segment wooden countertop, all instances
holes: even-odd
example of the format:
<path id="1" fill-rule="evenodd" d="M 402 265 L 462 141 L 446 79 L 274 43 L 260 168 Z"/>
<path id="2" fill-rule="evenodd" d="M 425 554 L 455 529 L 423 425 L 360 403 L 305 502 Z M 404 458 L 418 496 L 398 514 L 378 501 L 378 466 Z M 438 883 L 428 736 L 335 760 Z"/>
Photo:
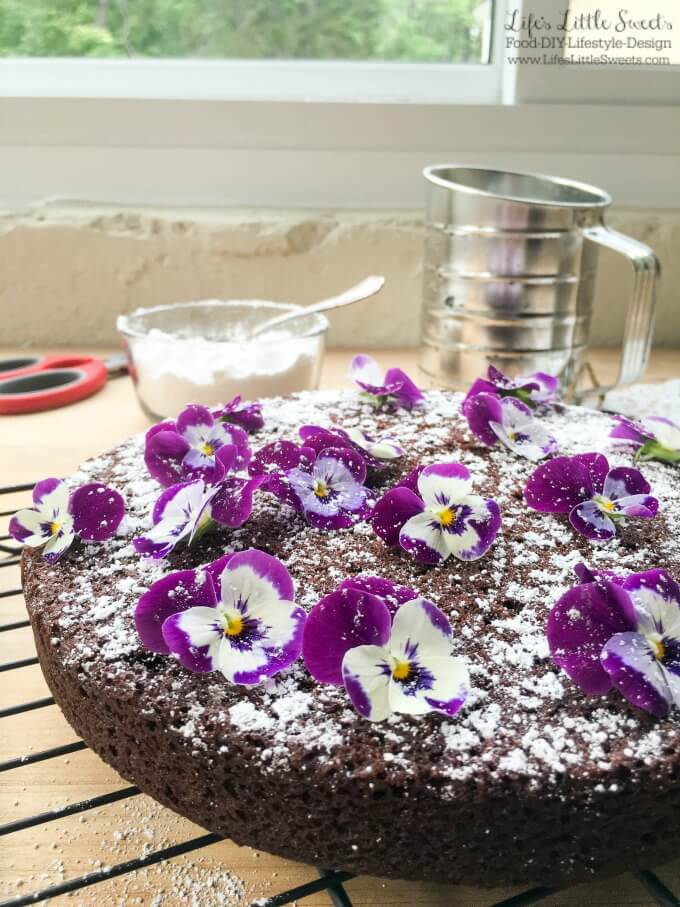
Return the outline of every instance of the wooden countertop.
<path id="1" fill-rule="evenodd" d="M 141 795 L 14 833 L 3 839 L 0 867 L 0 899 L 23 895 L 203 834 L 202 830 Z M 53 905 L 175 907 L 237 907 L 317 878 L 314 868 L 273 857 L 224 841 L 178 858 L 50 900 Z M 67 475 L 87 458 L 148 427 L 149 422 L 136 403 L 131 381 L 124 377 L 110 381 L 99 394 L 69 407 L 33 415 L 0 417 L 0 486 L 30 483 L 48 475 Z M 88 749 L 16 768 L 0 775 L 0 825 L 129 786 Z M 362 876 L 345 884 L 355 907 L 486 907 L 517 892 L 505 889 L 489 891 L 431 884 L 394 882 Z M 55 705 L 3 718 L 0 761 L 70 743 L 77 739 Z M 582 885 L 541 901 L 548 907 L 571 907 L 575 904 L 652 906 L 655 902 L 636 878 L 628 874 L 617 879 Z M 0 691 L 0 709 L 50 696 L 37 664 L 29 664 L 4 675 Z M 30 628 L 24 627 L 0 633 L 0 663 L 32 658 L 35 654 Z M 668 350 L 654 352 L 645 380 L 656 381 L 680 376 L 680 352 Z M 329 388 L 345 386 L 349 351 L 333 350 L 327 355 L 321 385 Z M 23 621 L 26 617 L 22 596 L 0 597 L 0 625 Z M 591 359 L 601 384 L 612 380 L 616 369 L 616 353 L 594 350 Z M 396 362 L 416 376 L 415 351 L 380 350 L 374 354 L 385 367 Z M 656 869 L 664 882 L 680 892 L 680 860 Z M 0 594 L 20 586 L 17 566 L 0 569 Z M 0 497 L 3 511 L 25 505 L 30 497 L 26 491 Z M 301 907 L 320 907 L 331 902 L 322 892 L 299 901 Z M 6 517 L 0 517 L 0 535 L 6 535 Z M 21 354 L 16 350 L 0 350 L 0 356 Z"/>

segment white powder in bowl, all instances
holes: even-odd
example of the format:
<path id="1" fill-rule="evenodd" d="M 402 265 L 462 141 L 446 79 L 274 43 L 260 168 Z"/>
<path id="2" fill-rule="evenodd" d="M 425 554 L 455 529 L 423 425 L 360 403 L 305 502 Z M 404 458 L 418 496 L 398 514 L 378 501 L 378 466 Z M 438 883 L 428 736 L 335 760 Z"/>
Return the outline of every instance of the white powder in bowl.
<path id="1" fill-rule="evenodd" d="M 214 405 L 228 401 L 238 393 L 247 401 L 317 388 L 325 344 L 325 334 L 302 337 L 285 330 L 270 333 L 254 342 L 230 342 L 209 340 L 202 337 L 178 337 L 153 328 L 146 336 L 128 340 L 134 370 L 133 376 L 140 401 L 151 414 L 162 417 L 174 416 L 188 403 Z"/>

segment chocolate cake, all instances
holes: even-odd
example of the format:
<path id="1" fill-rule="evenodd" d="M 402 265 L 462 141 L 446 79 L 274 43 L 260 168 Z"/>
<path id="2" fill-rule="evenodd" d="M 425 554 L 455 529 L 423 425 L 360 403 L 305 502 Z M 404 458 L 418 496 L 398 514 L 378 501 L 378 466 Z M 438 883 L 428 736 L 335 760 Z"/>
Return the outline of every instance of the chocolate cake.
<path id="1" fill-rule="evenodd" d="M 254 449 L 277 438 L 297 439 L 297 426 L 308 423 L 396 435 L 407 453 L 383 474 L 385 490 L 420 463 L 458 460 L 470 469 L 478 493 L 497 500 L 504 522 L 495 543 L 482 559 L 425 567 L 400 548 L 388 548 L 365 521 L 343 530 L 320 531 L 268 493 L 257 493 L 251 518 L 239 529 L 220 528 L 159 561 L 139 558 L 130 538 L 150 526 L 150 513 L 161 488 L 146 472 L 141 436 L 84 465 L 72 483 L 99 480 L 121 491 L 129 512 L 118 536 L 103 547 L 81 544 L 52 566 L 29 548 L 23 555 L 23 583 L 42 668 L 54 697 L 78 734 L 109 764 L 146 793 L 200 825 L 240 843 L 319 866 L 390 877 L 482 885 L 540 883 L 557 886 L 655 864 L 676 856 L 680 838 L 680 719 L 677 710 L 662 720 L 629 704 L 619 693 L 587 697 L 550 658 L 545 630 L 548 612 L 560 595 L 575 584 L 574 565 L 630 572 L 661 566 L 680 579 L 680 485 L 675 467 L 650 461 L 641 467 L 661 505 L 655 519 L 627 522 L 609 544 L 595 544 L 575 533 L 565 517 L 534 512 L 523 501 L 523 488 L 536 465 L 502 447 L 486 448 L 470 434 L 455 393 L 432 391 L 423 408 L 378 412 L 355 393 L 308 393 L 264 402 L 265 428 L 252 438 Z M 172 657 L 149 652 L 139 641 L 132 615 L 139 597 L 163 574 L 204 564 L 227 552 L 256 547 L 282 560 L 295 581 L 298 603 L 308 610 L 349 575 L 376 574 L 413 588 L 445 612 L 453 626 L 456 653 L 467 658 L 472 682 L 467 702 L 457 716 L 396 714 L 377 724 L 363 719 L 352 708 L 344 688 L 314 683 L 300 660 L 261 687 L 231 685 L 219 673 L 193 674 Z M 564 454 L 601 450 L 612 464 L 632 465 L 632 452 L 608 439 L 611 418 L 589 410 L 564 408 L 543 418 Z"/>

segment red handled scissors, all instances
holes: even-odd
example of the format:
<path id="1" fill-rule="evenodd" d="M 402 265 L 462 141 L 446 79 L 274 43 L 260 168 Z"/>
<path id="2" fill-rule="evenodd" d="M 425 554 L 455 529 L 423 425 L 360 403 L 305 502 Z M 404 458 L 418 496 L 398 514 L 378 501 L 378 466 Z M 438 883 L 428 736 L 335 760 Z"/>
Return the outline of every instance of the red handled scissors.
<path id="1" fill-rule="evenodd" d="M 14 414 L 35 412 L 62 406 L 75 402 L 97 392 L 105 383 L 110 372 L 121 370 L 122 364 L 117 356 L 106 362 L 92 356 L 64 355 L 44 356 L 31 356 L 0 359 L 0 414 Z"/>

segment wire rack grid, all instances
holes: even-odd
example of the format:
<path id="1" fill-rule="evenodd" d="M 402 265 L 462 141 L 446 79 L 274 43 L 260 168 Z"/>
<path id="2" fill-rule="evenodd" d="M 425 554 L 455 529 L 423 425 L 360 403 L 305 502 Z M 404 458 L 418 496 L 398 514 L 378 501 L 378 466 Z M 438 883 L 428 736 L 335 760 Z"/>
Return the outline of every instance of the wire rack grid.
<path id="1" fill-rule="evenodd" d="M 223 839 L 218 835 L 206 833 L 113 865 L 104 867 L 77 877 L 0 902 L 0 907 L 21 907 L 46 901 L 61 895 L 68 895 L 107 881 L 205 848 Z M 343 884 L 355 877 L 349 873 L 318 868 L 318 876 L 303 884 L 258 899 L 252 903 L 262 907 L 282 907 L 300 901 L 324 891 L 333 907 L 353 907 L 352 901 Z M 141 791 L 132 785 L 108 793 L 65 805 L 61 808 L 42 812 L 0 825 L 0 838 L 15 833 L 47 824 L 66 817 L 77 815 L 141 795 Z M 0 763 L 0 774 L 66 756 L 87 749 L 87 744 L 81 740 L 12 758 Z M 665 907 L 680 907 L 680 900 L 652 870 L 644 870 L 633 873 L 647 891 L 655 904 Z M 547 887 L 536 887 L 496 903 L 493 907 L 526 907 L 550 896 L 555 890 Z M 0 709 L 0 720 L 55 705 L 52 697 L 44 697 Z M 19 565 L 20 548 L 13 544 L 10 535 L 0 535 L 0 569 Z M 33 656 L 0 664 L 0 673 L 5 674 L 38 663 L 38 658 Z M 27 618 L 0 623 L 0 633 L 7 633 L 31 626 Z M 0 487 L 0 496 L 30 491 L 34 486 L 30 484 Z M 23 595 L 21 587 L 0 592 L 0 599 L 15 600 Z M 15 510 L 0 511 L 0 517 L 11 517 Z"/>

